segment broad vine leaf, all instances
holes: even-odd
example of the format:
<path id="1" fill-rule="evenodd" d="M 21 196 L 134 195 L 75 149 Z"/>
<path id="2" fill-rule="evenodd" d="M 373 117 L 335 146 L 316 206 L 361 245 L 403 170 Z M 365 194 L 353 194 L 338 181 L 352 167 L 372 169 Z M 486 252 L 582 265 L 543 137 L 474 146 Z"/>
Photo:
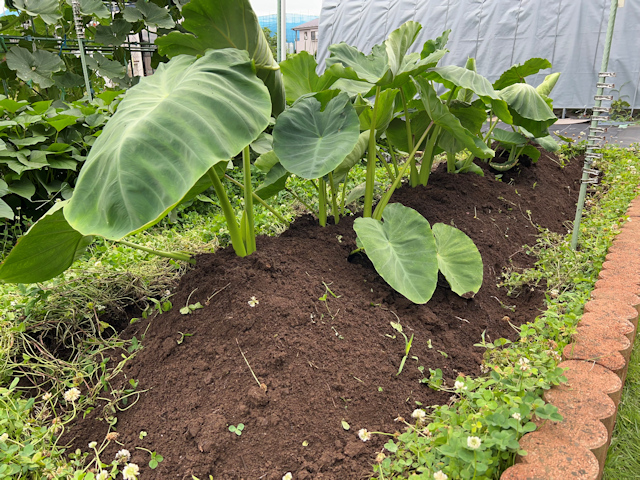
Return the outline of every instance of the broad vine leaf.
<path id="1" fill-rule="evenodd" d="M 64 73 L 58 73 L 53 75 L 53 80 L 56 86 L 63 88 L 71 88 L 84 85 L 84 78 L 80 75 L 67 71 L 62 72 Z"/>
<path id="2" fill-rule="evenodd" d="M 140 83 L 128 90 L 115 113 L 95 142 L 79 176 L 73 197 L 64 213 L 72 227 L 86 235 L 95 234 L 112 239 L 118 239 L 155 223 L 176 205 L 199 179 L 215 164 L 228 161 L 259 135 L 269 123 L 271 107 L 267 90 L 256 77 L 248 53 L 236 49 L 209 50 L 203 57 L 179 56 L 160 66 L 153 76 L 142 78 Z"/>
<path id="3" fill-rule="evenodd" d="M 58 0 L 14 0 L 14 5 L 17 9 L 26 11 L 30 16 L 40 16 L 45 23 L 50 24 L 55 24 L 62 16 L 59 6 Z"/>
<path id="4" fill-rule="evenodd" d="M 376 270 L 389 285 L 414 303 L 421 304 L 428 302 L 436 288 L 438 273 L 438 261 L 436 255 L 436 243 L 428 221 L 416 211 L 400 204 L 388 204 L 382 214 L 383 222 L 370 218 L 357 218 L 354 223 L 354 228 L 360 241 L 364 247 L 367 255 L 372 262 Z"/>
<path id="5" fill-rule="evenodd" d="M 14 213 L 10 206 L 1 198 L 0 199 L 0 218 L 14 219 Z"/>
<path id="6" fill-rule="evenodd" d="M 322 91 L 330 88 L 338 79 L 328 71 L 325 71 L 322 76 L 318 76 L 316 72 L 317 64 L 315 58 L 306 51 L 303 51 L 280 63 L 280 66 L 284 80 L 287 103 L 292 104 L 303 95 Z"/>
<path id="7" fill-rule="evenodd" d="M 87 66 L 93 70 L 97 71 L 98 75 L 111 79 L 115 79 L 124 77 L 126 73 L 126 69 L 124 65 L 115 60 L 111 60 L 105 57 L 100 52 L 96 52 L 91 56 L 86 57 Z"/>
<path id="8" fill-rule="evenodd" d="M 307 179 L 317 179 L 327 174 L 337 167 L 353 149 L 359 137 L 359 121 L 348 95 L 342 92 L 328 103 L 325 109 L 321 112 L 321 103 L 314 97 L 302 98 L 279 116 L 273 131 L 274 151 L 283 166 L 290 172 Z"/>
<path id="9" fill-rule="evenodd" d="M 36 191 L 36 188 L 31 181 L 25 178 L 19 180 L 8 185 L 7 190 L 28 200 L 32 198 Z"/>
<path id="10" fill-rule="evenodd" d="M 170 29 L 174 27 L 175 23 L 167 9 L 159 6 L 152 2 L 138 1 L 135 6 L 143 16 L 145 24 L 150 27 Z"/>
<path id="11" fill-rule="evenodd" d="M 58 133 L 68 126 L 76 124 L 77 117 L 69 115 L 60 114 L 53 117 L 47 119 L 47 123 L 54 127 Z"/>
<path id="12" fill-rule="evenodd" d="M 525 83 L 516 83 L 500 90 L 500 94 L 507 103 L 510 111 L 513 117 L 513 123 L 524 128 L 536 137 L 540 137 L 548 135 L 548 127 L 557 121 L 557 118 L 549 106 L 535 88 Z"/>
<path id="13" fill-rule="evenodd" d="M 79 9 L 81 14 L 95 16 L 99 18 L 111 18 L 111 12 L 104 4 L 101 0 L 79 0 Z M 67 4 L 72 5 L 71 0 L 67 0 Z"/>
<path id="14" fill-rule="evenodd" d="M 478 137 L 462 126 L 459 119 L 452 114 L 442 102 L 438 96 L 434 88 L 429 81 L 421 77 L 416 77 L 414 80 L 426 112 L 434 123 L 452 135 L 459 142 L 471 151 L 475 155 L 480 158 L 489 158 L 493 157 L 495 152 L 486 146 Z"/>
<path id="15" fill-rule="evenodd" d="M 462 231 L 454 227 L 441 223 L 435 223 L 432 228 L 436 243 L 438 267 L 454 292 L 465 298 L 472 298 L 480 289 L 483 279 L 483 264 L 481 256 L 473 241 Z"/>
<path id="16" fill-rule="evenodd" d="M 252 8 L 249 0 L 192 0 L 181 9 L 184 20 L 182 26 L 190 33 L 172 32 L 165 36 L 156 39 L 160 55 L 171 57 L 182 54 L 193 55 L 202 55 L 208 49 L 235 48 L 248 51 L 256 67 L 258 77 L 262 79 L 269 90 L 273 106 L 273 114 L 277 116 L 285 107 L 285 92 L 283 79 L 278 64 L 272 54 L 267 40 Z"/>
<path id="17" fill-rule="evenodd" d="M 113 46 L 117 47 L 123 44 L 127 39 L 128 34 L 131 32 L 132 24 L 123 19 L 115 19 L 111 24 L 106 26 L 102 25 L 98 25 L 96 28 L 96 32 L 94 38 L 95 41 L 106 46 Z"/>
<path id="18" fill-rule="evenodd" d="M 132 5 L 133 6 L 126 6 L 123 11 L 123 19 L 128 22 L 134 23 L 143 20 L 142 12 Z"/>
<path id="19" fill-rule="evenodd" d="M 33 54 L 28 50 L 21 47 L 13 46 L 6 55 L 6 61 L 9 68 L 16 71 L 19 78 L 27 82 L 32 81 L 43 88 L 48 88 L 54 84 L 52 77 L 53 73 L 60 71 L 64 69 L 64 63 L 58 55 L 47 51 L 38 49 Z"/>
<path id="20" fill-rule="evenodd" d="M 70 226 L 64 217 L 62 208 L 65 202 L 60 202 L 32 226 L 26 234 L 22 236 L 0 266 L 0 281 L 8 283 L 33 283 L 48 280 L 65 271 L 91 242 L 92 237 L 82 235 Z"/>
<path id="21" fill-rule="evenodd" d="M 497 81 L 493 85 L 493 89 L 500 90 L 513 84 L 525 82 L 525 77 L 535 74 L 544 69 L 551 68 L 552 66 L 548 60 L 541 58 L 530 58 L 522 64 L 516 64 L 503 73 Z"/>

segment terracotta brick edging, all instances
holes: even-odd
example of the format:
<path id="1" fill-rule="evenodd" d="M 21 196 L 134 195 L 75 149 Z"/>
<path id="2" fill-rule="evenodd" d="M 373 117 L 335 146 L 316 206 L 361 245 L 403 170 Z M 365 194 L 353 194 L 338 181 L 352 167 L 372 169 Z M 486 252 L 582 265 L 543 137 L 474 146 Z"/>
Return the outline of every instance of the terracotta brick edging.
<path id="1" fill-rule="evenodd" d="M 566 346 L 563 352 L 563 362 L 558 365 L 567 369 L 565 374 L 569 382 L 545 391 L 544 400 L 557 407 L 564 421 L 542 423 L 539 429 L 522 437 L 519 444 L 528 454 L 517 459 L 517 463 L 502 474 L 501 480 L 598 480 L 602 478 L 607 453 L 637 328 L 640 309 L 640 197 L 632 202 L 626 214 L 629 218 L 610 248 L 590 299 L 585 305 L 584 314 L 578 324 L 572 343 Z"/>

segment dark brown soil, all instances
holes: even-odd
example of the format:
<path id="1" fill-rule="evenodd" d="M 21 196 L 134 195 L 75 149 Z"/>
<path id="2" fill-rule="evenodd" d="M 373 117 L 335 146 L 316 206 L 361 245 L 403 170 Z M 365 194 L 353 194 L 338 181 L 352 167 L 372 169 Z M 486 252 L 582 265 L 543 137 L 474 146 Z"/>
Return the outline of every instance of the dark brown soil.
<path id="1" fill-rule="evenodd" d="M 449 382 L 459 374 L 478 375 L 483 351 L 475 346 L 484 330 L 488 339 L 516 336 L 513 326 L 533 320 L 543 306 L 543 292 L 527 290 L 517 298 L 509 298 L 496 285 L 505 266 L 526 267 L 534 261 L 523 253 L 520 246 L 535 242 L 536 224 L 566 234 L 565 222 L 573 218 L 582 162 L 579 157 L 564 169 L 545 152 L 538 163 L 504 175 L 500 183 L 490 171 L 484 178 L 474 175 L 450 175 L 440 170 L 432 175 L 429 188 L 402 188 L 393 199 L 417 210 L 430 221 L 456 225 L 474 240 L 484 259 L 484 285 L 474 299 L 463 299 L 452 293 L 443 281 L 427 305 L 414 305 L 384 283 L 365 257 L 347 260 L 356 243 L 351 218 L 341 220 L 339 225 L 320 228 L 314 219 L 303 215 L 280 238 L 259 238 L 257 252 L 246 258 L 237 258 L 230 248 L 198 258 L 197 267 L 184 276 L 172 300 L 175 309 L 148 322 L 132 324 L 124 335 L 144 337 L 144 349 L 125 368 L 122 384 L 131 379 L 139 379 L 139 388 L 148 390 L 133 407 L 118 415 L 119 441 L 134 454 L 132 461 L 145 466 L 150 457 L 136 446 L 156 451 L 165 457 L 156 471 L 143 467 L 143 478 L 209 479 L 280 479 L 288 471 L 298 479 L 367 479 L 376 455 L 386 440 L 380 435 L 365 444 L 356 437 L 359 429 L 392 432 L 401 427 L 393 420 L 399 416 L 409 418 L 414 408 L 449 402 L 448 395 L 434 391 L 419 382 L 424 376 L 419 370 L 441 368 Z M 109 428 L 97 419 L 99 408 L 72 427 L 65 439 L 84 451 L 91 440 L 100 441 Z M 408 335 L 414 335 L 410 356 L 401 374 L 397 374 L 406 343 L 389 324 L 399 320 Z M 199 302 L 206 307 L 182 316 L 179 308 Z M 245 424 L 241 437 L 228 431 L 229 425 Z M 246 364 L 268 389 L 263 392 Z M 109 462 L 118 446 L 102 455 Z M 347 432 L 340 423 L 344 420 L 352 427 Z M 253 308 L 248 303 L 254 296 L 258 303 Z M 149 432 L 141 441 L 139 431 Z"/>

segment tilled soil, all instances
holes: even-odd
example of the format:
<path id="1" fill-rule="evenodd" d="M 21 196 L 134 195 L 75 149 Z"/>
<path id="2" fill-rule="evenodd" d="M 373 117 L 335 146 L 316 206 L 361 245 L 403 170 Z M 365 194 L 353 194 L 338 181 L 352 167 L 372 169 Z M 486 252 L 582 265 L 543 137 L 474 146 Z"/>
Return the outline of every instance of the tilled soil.
<path id="1" fill-rule="evenodd" d="M 321 229 L 311 216 L 300 216 L 279 238 L 258 238 L 258 252 L 241 259 L 229 248 L 198 257 L 197 266 L 183 277 L 172 299 L 174 307 L 170 312 L 129 326 L 123 335 L 144 338 L 144 347 L 128 365 L 119 381 L 138 380 L 140 389 L 147 389 L 134 406 L 118 414 L 117 429 L 122 446 L 115 445 L 102 455 L 108 462 L 119 448 L 129 448 L 145 479 L 209 479 L 280 479 L 288 471 L 297 479 L 368 479 L 374 459 L 386 440 L 381 435 L 366 443 L 358 440 L 357 430 L 393 432 L 401 426 L 393 420 L 399 416 L 408 418 L 419 402 L 424 406 L 447 403 L 449 396 L 420 384 L 423 370 L 441 368 L 449 382 L 459 374 L 479 375 L 483 350 L 475 346 L 484 331 L 488 340 L 516 336 L 513 326 L 533 320 L 543 307 L 543 291 L 529 289 L 512 299 L 496 286 L 504 269 L 529 267 L 534 260 L 523 253 L 522 245 L 534 243 L 538 225 L 563 234 L 575 212 L 582 158 L 577 158 L 562 169 L 555 156 L 544 152 L 537 164 L 520 167 L 497 180 L 489 169 L 485 176 L 448 174 L 441 168 L 432 175 L 428 188 L 401 188 L 392 199 L 421 212 L 432 223 L 441 222 L 453 225 L 467 233 L 475 242 L 484 260 L 484 285 L 473 299 L 462 299 L 449 290 L 443 278 L 429 304 L 414 305 L 384 283 L 365 256 L 349 256 L 356 247 L 352 217 Z M 99 419 L 102 409 L 98 408 L 71 428 L 64 440 L 85 451 L 89 442 L 102 440 L 109 427 Z M 409 357 L 401 374 L 397 375 L 406 342 L 389 324 L 400 321 L 407 336 L 415 335 Z M 165 459 L 154 471 L 146 467 L 150 456 L 136 446 L 159 452 Z M 180 314 L 179 308 L 198 302 L 205 306 L 187 315 Z M 229 431 L 228 426 L 245 424 L 240 436 Z M 342 420 L 350 424 L 350 430 L 343 429 Z M 140 440 L 141 430 L 149 434 Z"/>

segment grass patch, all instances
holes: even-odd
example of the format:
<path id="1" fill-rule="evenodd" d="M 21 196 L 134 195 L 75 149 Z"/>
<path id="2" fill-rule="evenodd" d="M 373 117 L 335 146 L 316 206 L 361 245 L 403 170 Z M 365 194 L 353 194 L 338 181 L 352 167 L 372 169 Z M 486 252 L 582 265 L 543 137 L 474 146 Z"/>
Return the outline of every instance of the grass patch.
<path id="1" fill-rule="evenodd" d="M 605 466 L 603 480 L 634 480 L 640 477 L 640 336 L 635 341 L 635 347 L 630 358 L 627 375 L 620 403 L 618 407 L 617 418 Z"/>

